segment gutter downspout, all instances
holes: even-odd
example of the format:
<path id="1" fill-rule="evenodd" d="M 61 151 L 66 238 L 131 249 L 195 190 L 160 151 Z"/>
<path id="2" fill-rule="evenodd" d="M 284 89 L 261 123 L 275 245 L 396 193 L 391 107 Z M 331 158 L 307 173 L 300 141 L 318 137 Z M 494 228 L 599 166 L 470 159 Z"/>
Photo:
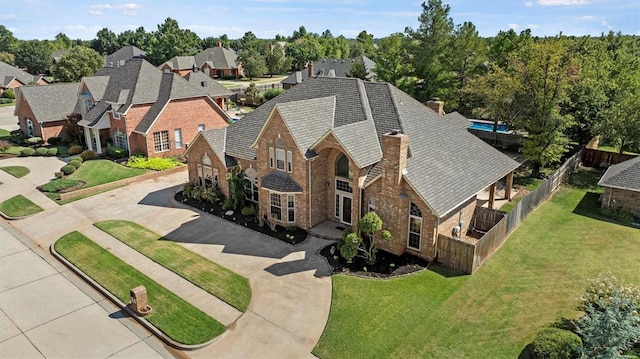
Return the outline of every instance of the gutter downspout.
<path id="1" fill-rule="evenodd" d="M 439 242 L 438 234 L 438 230 L 440 223 L 440 218 L 437 218 L 437 221 L 435 229 L 434 227 L 435 245 L 435 251 L 433 260 L 434 262 L 437 261 L 438 253 L 438 240 Z"/>
<path id="2" fill-rule="evenodd" d="M 309 228 L 312 228 L 312 219 L 311 212 L 313 207 L 311 201 L 312 197 L 311 192 L 312 188 L 311 177 L 311 160 L 307 160 L 308 166 L 308 187 L 307 185 L 308 191 L 308 207 L 307 205 L 308 212 Z"/>

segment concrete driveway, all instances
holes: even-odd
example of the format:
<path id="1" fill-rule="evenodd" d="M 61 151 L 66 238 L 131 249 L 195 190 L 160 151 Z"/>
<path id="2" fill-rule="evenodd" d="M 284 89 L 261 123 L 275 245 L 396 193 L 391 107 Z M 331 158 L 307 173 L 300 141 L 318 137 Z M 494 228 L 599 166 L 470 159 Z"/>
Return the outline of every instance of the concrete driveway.
<path id="1" fill-rule="evenodd" d="M 188 248 L 249 278 L 253 295 L 248 311 L 239 317 L 222 336 L 212 344 L 196 351 L 182 352 L 185 356 L 196 358 L 313 358 L 311 351 L 323 332 L 329 313 L 331 298 L 331 281 L 329 265 L 316 253 L 331 242 L 311 237 L 298 246 L 293 246 L 180 205 L 172 200 L 173 195 L 187 180 L 186 173 L 182 172 L 156 179 L 137 183 L 62 206 L 55 206 L 28 218 L 10 222 L 11 226 L 22 232 L 37 246 L 46 248 L 61 236 L 73 230 L 88 232 L 94 222 L 109 219 L 123 219 L 132 220 L 183 245 Z M 28 193 L 28 197 L 33 200 L 41 193 Z M 31 158 L 21 159 L 28 162 Z"/>
<path id="2" fill-rule="evenodd" d="M 13 106 L 6 106 L 4 107 L 0 107 L 0 128 L 5 129 L 9 131 L 14 130 L 19 128 L 18 123 L 18 118 L 15 116 L 13 114 L 15 107 Z"/>

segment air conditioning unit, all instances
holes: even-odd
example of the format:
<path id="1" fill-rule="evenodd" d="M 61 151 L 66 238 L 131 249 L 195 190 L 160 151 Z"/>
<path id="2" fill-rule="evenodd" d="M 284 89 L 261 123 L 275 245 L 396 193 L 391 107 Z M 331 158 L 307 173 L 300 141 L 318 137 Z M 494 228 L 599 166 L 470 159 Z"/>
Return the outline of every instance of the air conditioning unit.
<path id="1" fill-rule="evenodd" d="M 461 227 L 459 226 L 454 226 L 452 230 L 452 236 L 456 237 L 454 238 L 458 238 L 460 237 L 460 233 Z"/>

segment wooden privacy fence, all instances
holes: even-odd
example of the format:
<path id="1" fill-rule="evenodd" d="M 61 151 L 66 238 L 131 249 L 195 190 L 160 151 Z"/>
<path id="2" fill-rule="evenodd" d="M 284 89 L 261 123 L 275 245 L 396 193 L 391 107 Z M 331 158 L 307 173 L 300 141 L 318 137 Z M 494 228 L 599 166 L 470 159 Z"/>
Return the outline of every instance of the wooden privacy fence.
<path id="1" fill-rule="evenodd" d="M 466 243 L 454 238 L 443 235 L 438 235 L 437 258 L 438 262 L 456 270 L 466 273 L 473 274 L 496 252 L 509 236 L 530 213 L 539 205 L 550 197 L 563 181 L 581 164 L 584 148 L 571 157 L 540 186 L 521 200 L 512 211 L 508 213 L 490 229 L 474 244 Z M 480 213 L 489 213 L 489 211 L 481 210 Z"/>
<path id="2" fill-rule="evenodd" d="M 592 167 L 598 167 L 604 164 L 609 165 L 613 165 L 637 157 L 637 155 L 625 154 L 604 151 L 597 149 L 587 148 L 584 149 L 582 161 L 585 166 Z"/>

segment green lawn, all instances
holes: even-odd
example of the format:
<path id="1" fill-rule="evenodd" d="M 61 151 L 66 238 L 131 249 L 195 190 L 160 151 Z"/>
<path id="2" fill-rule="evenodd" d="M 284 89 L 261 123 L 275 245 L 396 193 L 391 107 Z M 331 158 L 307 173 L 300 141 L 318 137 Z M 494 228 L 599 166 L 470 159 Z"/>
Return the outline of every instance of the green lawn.
<path id="1" fill-rule="evenodd" d="M 185 344 L 198 344 L 206 342 L 221 334 L 226 330 L 225 326 L 127 264 L 80 233 L 75 231 L 60 238 L 54 245 L 55 250 L 90 277 L 99 283 L 123 302 L 128 303 L 130 299 L 129 294 L 130 289 L 143 284 L 147 290 L 149 304 L 154 310 L 145 318 L 163 332 L 176 341 Z"/>
<path id="2" fill-rule="evenodd" d="M 21 217 L 31 215 L 43 211 L 43 209 L 25 197 L 21 195 L 17 195 L 0 203 L 0 211 L 8 216 L 13 217 Z"/>
<path id="3" fill-rule="evenodd" d="M 95 226 L 108 233 L 129 246 L 211 294 L 219 298 L 239 310 L 244 312 L 248 307 L 251 297 L 251 289 L 247 278 L 243 277 L 145 228 L 133 222 L 116 220 L 96 222 Z"/>
<path id="4" fill-rule="evenodd" d="M 613 146 L 607 145 L 602 145 L 598 147 L 598 150 L 610 152 L 619 153 L 619 148 Z M 625 151 L 622 153 L 627 154 L 637 155 L 639 153 L 636 153 L 628 151 Z"/>
<path id="5" fill-rule="evenodd" d="M 130 168 L 113 162 L 108 160 L 91 160 L 83 163 L 82 165 L 78 170 L 68 177 L 77 180 L 84 181 L 86 185 L 82 188 L 86 188 L 112 182 L 119 180 L 136 176 L 149 172 L 148 170 Z"/>
<path id="6" fill-rule="evenodd" d="M 30 171 L 28 168 L 21 166 L 6 166 L 4 167 L 0 167 L 0 170 L 2 170 L 8 173 L 17 178 L 21 178 L 30 173 Z"/>
<path id="7" fill-rule="evenodd" d="M 330 317 L 322 337 L 313 352 L 321 358 L 380 358 L 385 357 L 410 358 L 517 358 L 539 329 L 563 318 L 575 318 L 578 313 L 574 309 L 587 284 L 586 280 L 608 271 L 628 283 L 640 284 L 640 229 L 607 222 L 599 215 L 596 188 L 590 179 L 579 188 L 563 187 L 549 200 L 528 217 L 496 254 L 475 275 L 455 276 L 440 267 L 406 277 L 383 281 L 338 275 L 333 278 L 333 291 Z M 579 174 L 579 180 L 590 175 Z"/>
<path id="8" fill-rule="evenodd" d="M 0 129 L 0 139 L 9 138 L 10 136 L 10 131 L 4 129 Z"/>

